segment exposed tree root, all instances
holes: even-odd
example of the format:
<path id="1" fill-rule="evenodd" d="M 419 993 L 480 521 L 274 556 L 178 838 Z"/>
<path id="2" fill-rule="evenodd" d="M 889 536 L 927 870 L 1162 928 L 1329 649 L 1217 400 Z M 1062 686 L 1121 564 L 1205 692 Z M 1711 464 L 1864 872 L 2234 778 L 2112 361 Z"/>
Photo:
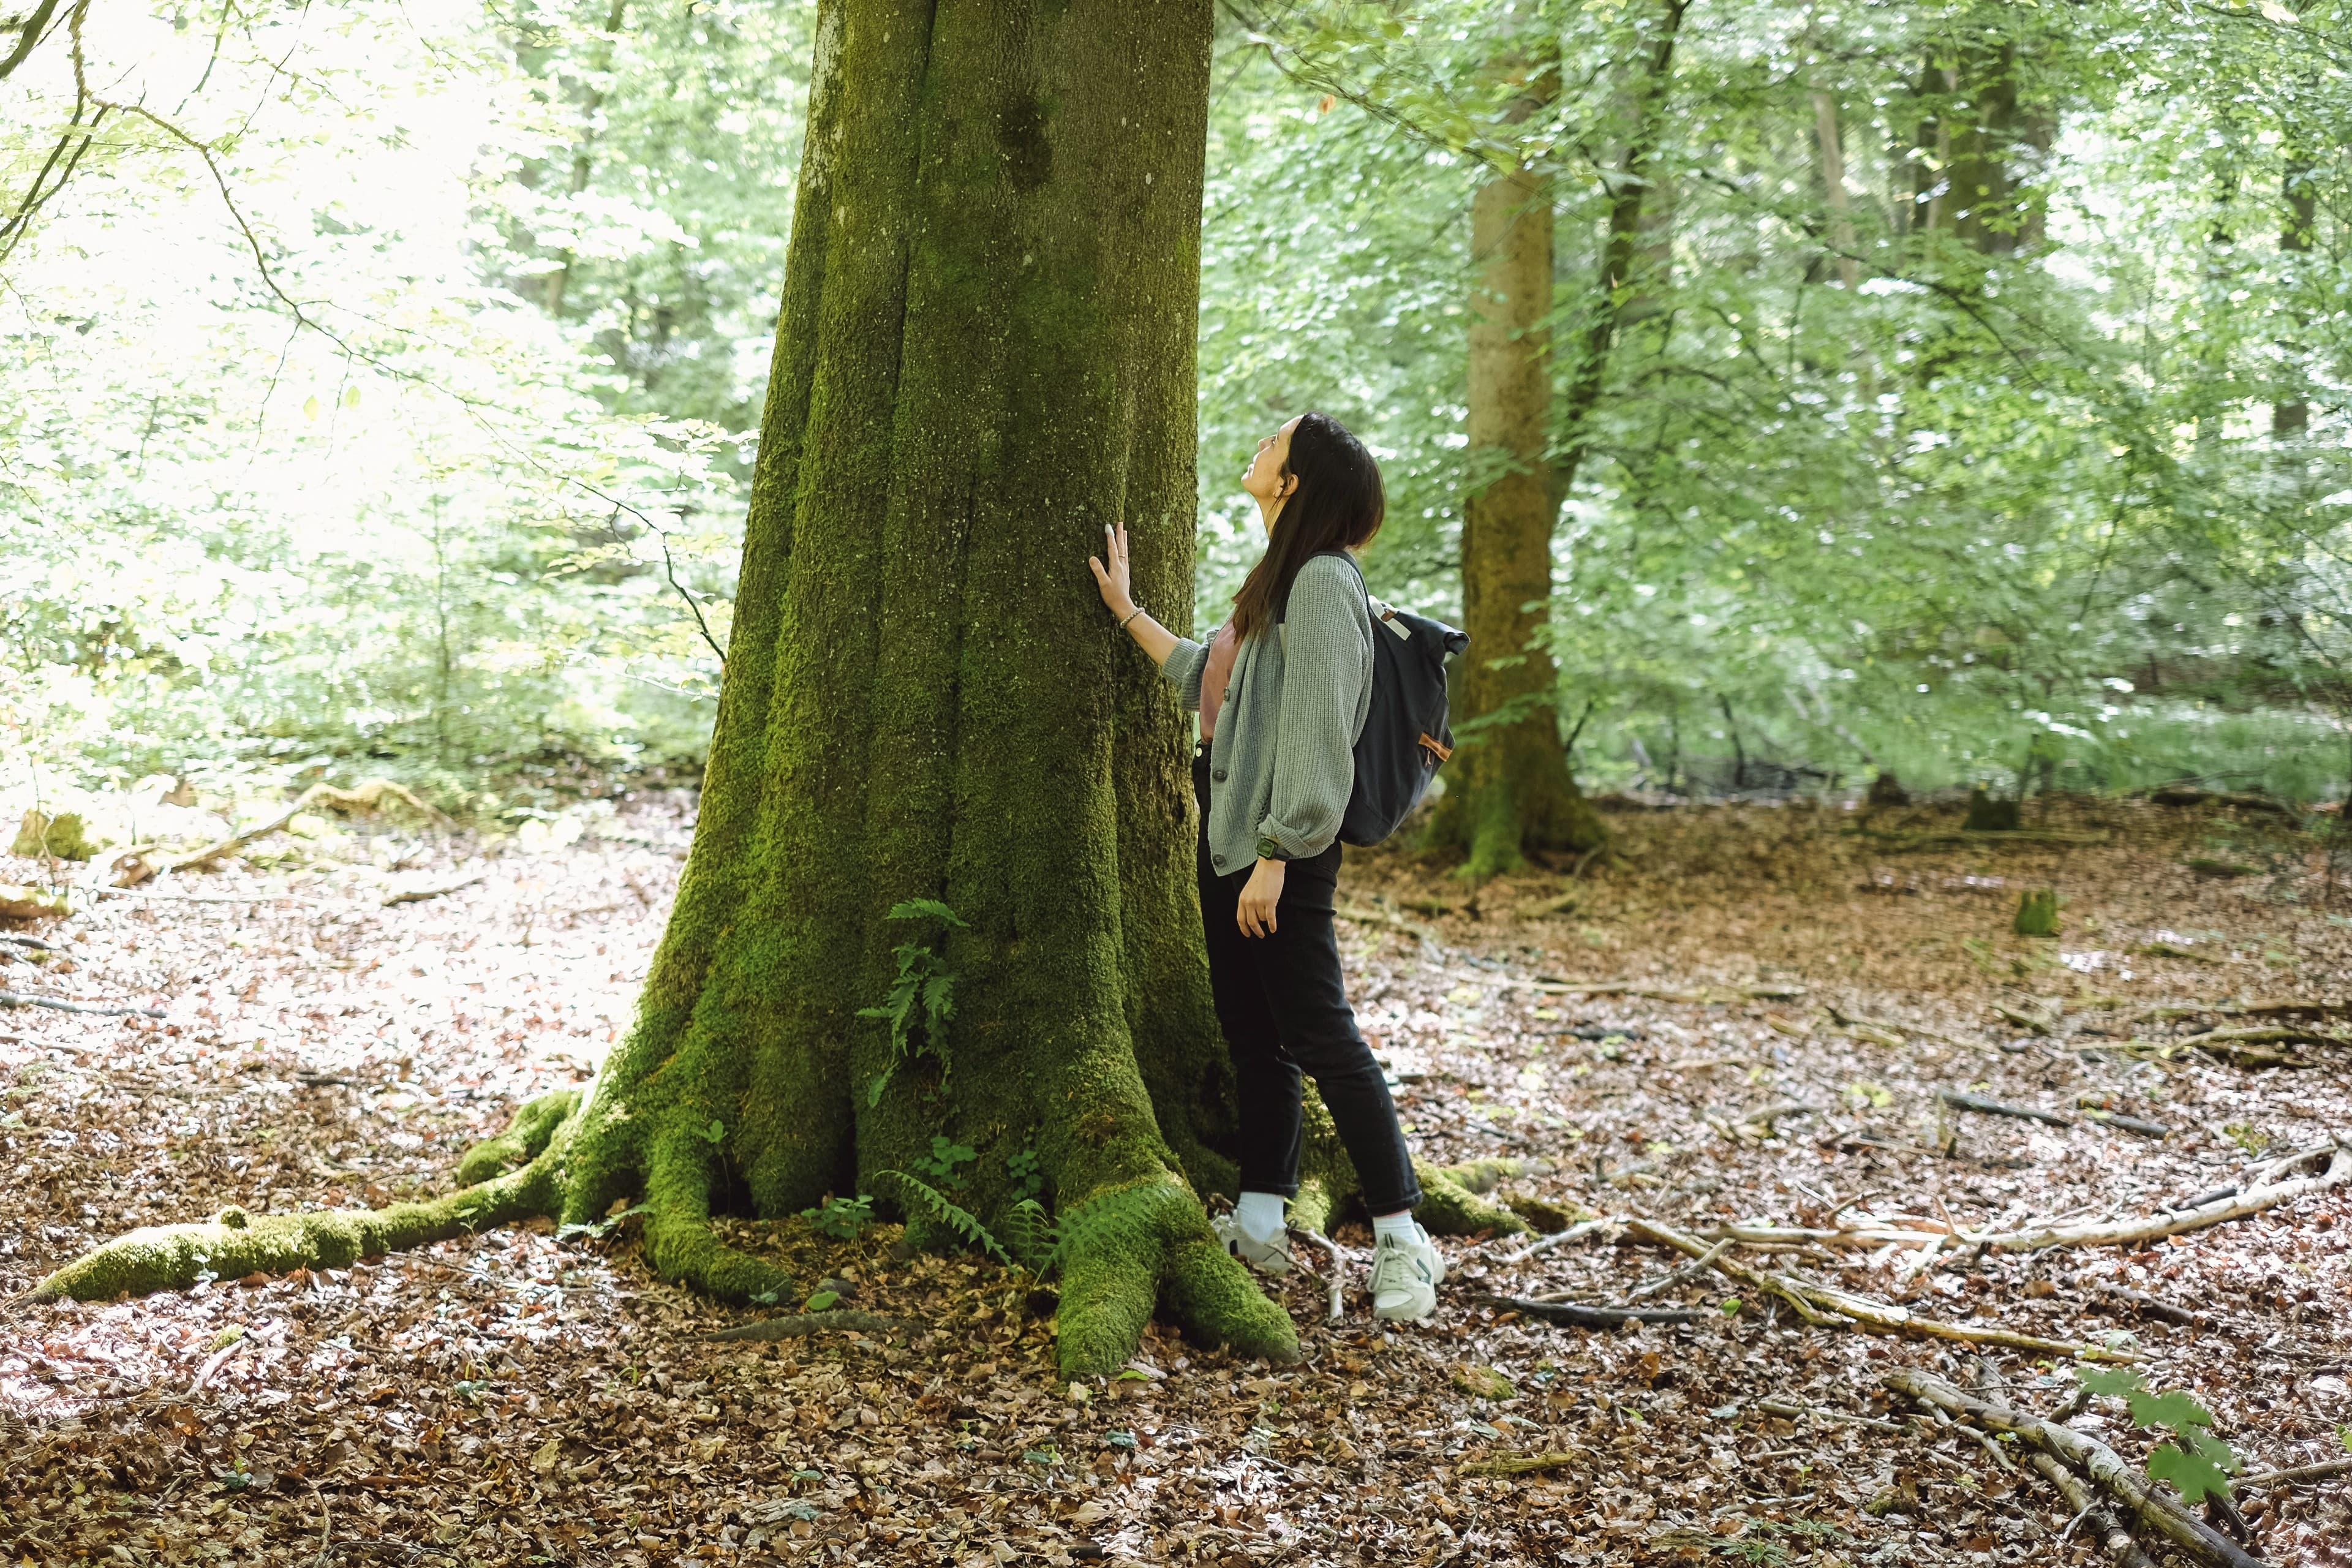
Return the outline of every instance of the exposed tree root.
<path id="1" fill-rule="evenodd" d="M 517 1171 L 426 1202 L 395 1204 L 380 1210 L 325 1212 L 257 1217 L 232 1206 L 209 1222 L 139 1228 L 98 1247 L 49 1275 L 33 1289 L 34 1300 L 100 1300 L 188 1288 L 203 1280 L 287 1272 L 298 1268 L 346 1268 L 362 1258 L 469 1234 L 529 1216 L 554 1212 L 559 1196 L 560 1149 L 550 1149 Z"/>
<path id="2" fill-rule="evenodd" d="M 519 1110 L 506 1132 L 478 1143 L 462 1157 L 456 1170 L 459 1184 L 469 1186 L 490 1179 L 510 1167 L 529 1162 L 542 1152 L 568 1118 L 578 1109 L 580 1090 L 572 1089 L 553 1092 L 529 1101 Z"/>
<path id="3" fill-rule="evenodd" d="M 1241 1264 L 1226 1254 L 1209 1229 L 1205 1212 L 1189 1192 L 1170 1181 L 1096 1196 L 1066 1215 L 1064 1225 L 1076 1230 L 1062 1266 L 1060 1303 L 1056 1317 L 1059 1362 L 1066 1377 L 1108 1375 L 1129 1360 L 1157 1307 L 1164 1306 L 1196 1337 L 1277 1363 L 1297 1360 L 1297 1331 L 1284 1310 L 1259 1291 Z M 1089 1213 L 1108 1216 L 1090 1223 L 1082 1216 Z"/>

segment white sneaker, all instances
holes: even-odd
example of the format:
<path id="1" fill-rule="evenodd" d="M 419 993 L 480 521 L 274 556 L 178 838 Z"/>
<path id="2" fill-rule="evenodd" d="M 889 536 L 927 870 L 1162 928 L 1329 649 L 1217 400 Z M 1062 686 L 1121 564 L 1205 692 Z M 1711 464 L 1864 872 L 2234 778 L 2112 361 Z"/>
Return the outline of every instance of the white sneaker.
<path id="1" fill-rule="evenodd" d="M 1427 1232 L 1416 1224 L 1408 1237 L 1376 1236 L 1370 1281 L 1375 1320 L 1423 1322 L 1434 1312 L 1437 1285 L 1445 1278 L 1443 1260 Z"/>
<path id="2" fill-rule="evenodd" d="M 1244 1232 L 1233 1214 L 1227 1213 L 1211 1216 L 1211 1229 L 1227 1253 L 1263 1273 L 1275 1277 L 1286 1276 L 1293 1267 L 1286 1234 L 1272 1241 L 1261 1241 Z"/>

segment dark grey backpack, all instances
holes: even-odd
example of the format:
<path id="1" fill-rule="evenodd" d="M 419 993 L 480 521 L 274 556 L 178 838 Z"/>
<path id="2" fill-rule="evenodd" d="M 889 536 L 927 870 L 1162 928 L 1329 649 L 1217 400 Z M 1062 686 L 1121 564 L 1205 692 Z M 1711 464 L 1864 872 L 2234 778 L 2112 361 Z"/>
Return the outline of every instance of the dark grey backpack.
<path id="1" fill-rule="evenodd" d="M 1354 784 L 1338 837 L 1358 847 L 1376 846 L 1394 832 L 1423 797 L 1435 773 L 1452 752 L 1445 660 L 1467 648 L 1468 635 L 1440 622 L 1394 608 L 1372 597 L 1365 592 L 1375 626 L 1371 693 L 1363 730 L 1354 746 Z M 1346 552 L 1328 552 L 1346 561 L 1362 584 L 1360 569 Z"/>

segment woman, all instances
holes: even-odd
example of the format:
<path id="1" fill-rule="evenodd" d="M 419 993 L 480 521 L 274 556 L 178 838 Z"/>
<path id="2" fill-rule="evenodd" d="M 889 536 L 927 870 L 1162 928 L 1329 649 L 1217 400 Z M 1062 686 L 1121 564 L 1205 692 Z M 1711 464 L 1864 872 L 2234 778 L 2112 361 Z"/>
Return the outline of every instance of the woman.
<path id="1" fill-rule="evenodd" d="M 1303 1072 L 1313 1077 L 1356 1168 L 1375 1229 L 1370 1284 L 1375 1318 L 1419 1321 L 1432 1313 L 1444 1265 L 1411 1211 L 1422 1197 L 1381 1069 L 1354 1025 L 1333 931 L 1333 900 L 1341 851 L 1337 836 L 1353 784 L 1353 748 L 1370 705 L 1373 628 L 1362 579 L 1349 552 L 1369 543 L 1383 520 L 1384 498 L 1377 464 L 1356 438 L 1328 416 L 1308 412 L 1262 441 L 1242 480 L 1269 535 L 1269 546 L 1237 594 L 1231 617 L 1205 645 L 1172 635 L 1132 602 L 1126 531 L 1106 529 L 1108 562 L 1089 558 L 1104 603 L 1201 716 L 1192 777 L 1202 821 L 1197 873 L 1214 1004 L 1234 1059 L 1240 1101 L 1240 1196 L 1236 1210 L 1212 1222 L 1229 1252 L 1270 1275 L 1290 1268 L 1283 1204 L 1298 1191 Z"/>

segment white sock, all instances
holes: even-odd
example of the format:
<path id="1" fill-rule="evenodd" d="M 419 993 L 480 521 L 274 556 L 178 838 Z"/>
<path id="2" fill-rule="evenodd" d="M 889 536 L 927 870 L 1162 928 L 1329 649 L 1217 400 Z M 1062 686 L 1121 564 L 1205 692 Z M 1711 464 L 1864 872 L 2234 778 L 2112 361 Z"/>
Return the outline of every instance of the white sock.
<path id="1" fill-rule="evenodd" d="M 1391 1237 L 1402 1241 L 1414 1239 L 1419 1230 L 1412 1211 L 1408 1210 L 1391 1215 L 1372 1217 L 1375 1245 L 1383 1237 Z"/>
<path id="2" fill-rule="evenodd" d="M 1282 1239 L 1286 1233 L 1284 1196 L 1276 1194 L 1244 1191 L 1240 1195 L 1235 1207 L 1235 1220 L 1244 1233 L 1255 1242 L 1269 1243 Z"/>

